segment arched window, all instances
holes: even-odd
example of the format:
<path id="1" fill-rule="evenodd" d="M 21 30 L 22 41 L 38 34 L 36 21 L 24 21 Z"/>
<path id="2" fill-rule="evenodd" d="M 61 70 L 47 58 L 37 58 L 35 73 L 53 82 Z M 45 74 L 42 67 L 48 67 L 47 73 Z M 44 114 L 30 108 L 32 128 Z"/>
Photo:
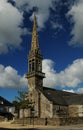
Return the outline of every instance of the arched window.
<path id="1" fill-rule="evenodd" d="M 42 71 L 41 61 L 39 61 L 38 64 L 38 71 Z"/>
<path id="2" fill-rule="evenodd" d="M 38 60 L 36 60 L 36 71 L 38 71 Z"/>
<path id="3" fill-rule="evenodd" d="M 29 60 L 29 72 L 33 71 L 32 70 L 31 60 L 30 62 Z"/>
<path id="4" fill-rule="evenodd" d="M 33 72 L 35 68 L 34 65 L 34 58 L 32 61 L 32 70 Z"/>

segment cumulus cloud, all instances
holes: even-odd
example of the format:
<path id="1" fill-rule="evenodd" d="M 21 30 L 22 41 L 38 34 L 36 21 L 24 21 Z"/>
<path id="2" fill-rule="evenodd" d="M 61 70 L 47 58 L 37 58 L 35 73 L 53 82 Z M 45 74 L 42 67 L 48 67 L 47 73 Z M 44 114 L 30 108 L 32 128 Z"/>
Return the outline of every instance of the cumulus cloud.
<path id="1" fill-rule="evenodd" d="M 27 81 L 24 76 L 20 76 L 17 71 L 18 70 L 16 70 L 10 66 L 4 67 L 4 66 L 0 64 L 0 87 L 16 88 L 25 87 L 27 86 Z"/>
<path id="2" fill-rule="evenodd" d="M 16 4 L 16 5 L 18 8 L 23 10 L 23 9 L 27 11 L 28 12 L 34 8 L 35 7 L 37 7 L 36 15 L 37 17 L 38 27 L 41 28 L 39 29 L 44 28 L 44 26 L 50 15 L 50 8 L 53 9 L 54 9 L 54 4 L 53 3 L 57 0 L 47 0 L 49 1 L 45 0 L 39 0 L 41 1 L 37 0 L 14 0 Z M 33 15 L 32 13 L 32 15 L 31 18 Z"/>
<path id="3" fill-rule="evenodd" d="M 4 53 L 8 52 L 9 49 L 15 48 L 19 48 L 20 46 L 21 41 L 22 41 L 21 37 L 22 33 L 22 30 L 20 26 L 22 25 L 23 18 L 23 14 L 18 11 L 18 9 L 13 6 L 8 2 L 6 1 L 8 0 L 0 0 L 0 53 Z"/>
<path id="4" fill-rule="evenodd" d="M 63 29 L 63 26 L 57 22 L 56 23 L 52 21 L 51 20 L 51 24 L 53 29 L 58 29 L 56 28 L 60 29 Z"/>
<path id="5" fill-rule="evenodd" d="M 73 89 L 68 89 L 70 90 L 66 89 L 63 89 L 63 91 L 74 93 L 75 93 Z"/>
<path id="6" fill-rule="evenodd" d="M 82 92 L 83 94 L 83 88 L 80 88 L 76 91 L 81 94 Z"/>
<path id="7" fill-rule="evenodd" d="M 77 3 L 73 5 L 67 15 L 67 16 L 71 16 L 71 23 L 75 24 L 74 25 L 72 29 L 71 34 L 72 37 L 70 42 L 68 43 L 71 45 L 79 46 L 83 46 L 83 0 L 78 0 L 75 2 Z"/>
<path id="8" fill-rule="evenodd" d="M 44 85 L 48 87 L 54 87 L 58 86 L 63 87 L 73 87 L 73 88 L 77 87 L 77 85 L 83 82 L 83 59 L 78 59 L 76 60 L 70 65 L 62 71 L 58 73 L 55 72 L 57 71 L 55 71 L 53 66 L 54 64 L 54 62 L 48 59 L 44 60 L 43 61 L 43 72 L 47 73 L 46 74 L 46 78 L 44 80 Z"/>
<path id="9" fill-rule="evenodd" d="M 59 87 L 57 86 L 64 88 L 63 90 L 66 91 L 70 92 L 74 92 L 73 87 L 74 89 L 76 86 L 77 91 L 75 92 L 82 93 L 83 93 L 83 88 L 81 88 L 77 89 L 80 83 L 83 83 L 83 59 L 78 59 L 76 60 L 70 65 L 65 69 L 62 71 L 58 73 L 54 70 L 54 62 L 52 60 L 48 59 L 44 59 L 43 62 L 43 71 L 45 74 L 46 78 L 44 78 L 44 86 L 47 87 Z M 23 76 L 19 75 L 17 70 L 16 70 L 10 66 L 5 67 L 2 65 L 0 65 L 0 87 L 16 88 L 23 87 L 27 87 L 27 79 Z"/>
<path id="10" fill-rule="evenodd" d="M 45 74 L 46 78 L 44 80 L 44 86 L 50 87 L 54 87 L 56 83 L 56 71 L 54 69 L 54 62 L 53 61 L 49 59 L 47 59 L 43 60 L 42 68 L 44 69 L 42 70 Z"/>

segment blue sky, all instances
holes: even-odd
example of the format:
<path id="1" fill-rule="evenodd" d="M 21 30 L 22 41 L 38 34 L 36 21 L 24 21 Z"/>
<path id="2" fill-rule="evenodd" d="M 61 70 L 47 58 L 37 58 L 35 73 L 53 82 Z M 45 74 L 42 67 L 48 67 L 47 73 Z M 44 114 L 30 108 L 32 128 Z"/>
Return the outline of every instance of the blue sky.
<path id="1" fill-rule="evenodd" d="M 27 56 L 29 52 L 31 45 L 31 35 L 33 23 L 33 20 L 34 10 L 37 18 L 38 30 L 38 35 L 40 47 L 43 55 L 43 70 L 46 74 L 46 78 L 44 80 L 44 86 L 59 89 L 66 91 L 74 92 L 79 93 L 83 93 L 83 16 L 82 18 L 83 12 L 83 1 L 81 0 L 69 0 L 67 3 L 67 0 L 41 0 L 43 1 L 37 0 L 0 0 L 0 95 L 4 97 L 10 101 L 14 100 L 18 90 L 28 91 L 27 90 L 27 81 L 24 77 L 25 73 L 28 71 Z"/>

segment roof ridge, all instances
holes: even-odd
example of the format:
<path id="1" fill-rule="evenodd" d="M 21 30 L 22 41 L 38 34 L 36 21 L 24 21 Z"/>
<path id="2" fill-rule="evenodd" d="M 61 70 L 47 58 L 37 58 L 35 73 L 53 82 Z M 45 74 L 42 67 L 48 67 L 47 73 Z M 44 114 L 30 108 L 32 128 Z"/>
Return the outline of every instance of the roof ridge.
<path id="1" fill-rule="evenodd" d="M 73 95 L 79 95 L 75 93 L 74 93 L 61 90 L 52 88 L 47 87 L 43 87 L 43 88 L 53 90 L 66 93 L 69 93 Z"/>

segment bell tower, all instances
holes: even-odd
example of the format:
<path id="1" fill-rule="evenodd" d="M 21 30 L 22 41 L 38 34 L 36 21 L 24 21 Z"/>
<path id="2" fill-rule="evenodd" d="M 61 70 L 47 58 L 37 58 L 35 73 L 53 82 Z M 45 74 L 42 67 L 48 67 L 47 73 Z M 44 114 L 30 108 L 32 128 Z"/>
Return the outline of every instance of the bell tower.
<path id="1" fill-rule="evenodd" d="M 34 14 L 34 21 L 32 34 L 32 38 L 31 49 L 29 53 L 28 60 L 28 71 L 27 75 L 28 83 L 28 89 L 31 89 L 29 90 L 34 89 L 42 89 L 43 85 L 43 78 L 45 77 L 45 73 L 42 72 L 42 56 L 39 46 L 38 38 L 37 31 L 37 26 L 36 17 Z"/>
<path id="2" fill-rule="evenodd" d="M 39 91 L 42 90 L 43 90 L 43 78 L 45 78 L 45 73 L 42 72 L 42 56 L 39 46 L 37 31 L 37 24 L 36 17 L 34 14 L 34 20 L 32 34 L 31 48 L 29 53 L 28 60 L 28 72 L 26 76 L 26 77 L 28 80 L 28 94 L 30 101 L 35 103 L 35 108 L 38 113 L 39 117 L 40 115 L 40 95 Z"/>

